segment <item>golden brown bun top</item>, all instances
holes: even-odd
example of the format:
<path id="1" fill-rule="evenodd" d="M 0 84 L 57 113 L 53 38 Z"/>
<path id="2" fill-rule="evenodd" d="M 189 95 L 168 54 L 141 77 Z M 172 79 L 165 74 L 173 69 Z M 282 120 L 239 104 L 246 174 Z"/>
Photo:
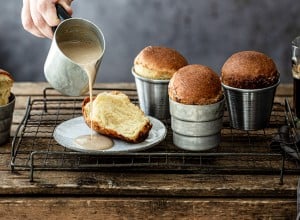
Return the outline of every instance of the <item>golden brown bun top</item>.
<path id="1" fill-rule="evenodd" d="M 278 82 L 279 76 L 276 66 L 274 62 L 271 58 L 264 54 L 260 52 L 254 51 L 242 51 L 234 54 L 227 59 L 222 68 L 221 73 L 221 79 L 223 84 L 233 87 L 237 88 L 246 89 L 256 89 L 268 87 L 273 85 Z"/>
<path id="2" fill-rule="evenodd" d="M 11 74 L 6 71 L 2 69 L 0 69 L 0 73 L 1 81 L 12 81 L 13 82 L 14 81 L 12 76 L 11 75 Z"/>
<path id="3" fill-rule="evenodd" d="M 178 70 L 171 79 L 169 83 L 168 93 L 170 98 L 174 101 L 184 104 L 193 105 L 206 105 L 215 103 L 219 101 L 224 97 L 222 92 L 220 78 L 213 70 L 206 66 L 195 64 L 193 65 L 188 65 Z"/>
<path id="4" fill-rule="evenodd" d="M 143 49 L 136 57 L 134 61 L 134 69 L 137 74 L 144 77 L 154 79 L 170 79 L 177 70 L 184 66 L 188 64 L 187 60 L 177 51 L 174 49 L 161 46 L 148 46 Z"/>

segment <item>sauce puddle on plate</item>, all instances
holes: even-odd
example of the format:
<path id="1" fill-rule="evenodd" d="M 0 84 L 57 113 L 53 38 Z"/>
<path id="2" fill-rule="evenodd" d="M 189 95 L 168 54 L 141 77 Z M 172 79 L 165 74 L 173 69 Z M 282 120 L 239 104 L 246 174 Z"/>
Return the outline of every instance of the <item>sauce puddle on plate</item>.
<path id="1" fill-rule="evenodd" d="M 84 135 L 80 136 L 75 139 L 75 143 L 76 143 L 85 150 L 96 150 L 94 151 L 101 150 L 105 150 L 110 149 L 113 145 L 113 141 L 109 138 L 105 136 L 98 134 L 94 134 L 92 135 Z"/>

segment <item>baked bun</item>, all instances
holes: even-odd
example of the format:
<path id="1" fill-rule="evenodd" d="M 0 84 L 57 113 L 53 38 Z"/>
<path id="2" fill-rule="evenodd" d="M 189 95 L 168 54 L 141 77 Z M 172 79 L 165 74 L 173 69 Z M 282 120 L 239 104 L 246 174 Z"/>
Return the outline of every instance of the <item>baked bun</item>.
<path id="1" fill-rule="evenodd" d="M 113 138 L 117 138 L 128 142 L 137 143 L 142 141 L 146 139 L 152 127 L 148 117 L 145 116 L 142 110 L 131 102 L 127 95 L 123 93 L 116 91 L 110 92 L 105 92 L 98 94 L 96 98 L 93 100 L 92 109 L 92 115 L 91 115 L 90 102 L 90 98 L 88 97 L 85 98 L 82 105 L 82 111 L 86 124 L 91 128 L 91 118 L 92 116 L 92 129 L 99 133 L 109 136 Z"/>
<path id="2" fill-rule="evenodd" d="M 220 78 L 213 70 L 206 66 L 194 64 L 195 65 L 188 65 L 178 70 L 171 79 L 169 83 L 168 90 L 169 96 L 172 100 L 183 104 L 194 105 L 206 105 L 215 103 L 219 101 L 224 97 L 222 92 Z"/>
<path id="3" fill-rule="evenodd" d="M 177 70 L 184 66 L 188 64 L 187 60 L 178 52 L 175 50 L 170 48 L 159 46 L 148 46 L 139 53 L 134 60 L 134 69 L 135 73 L 143 77 L 151 79 L 157 79 L 161 80 L 166 79 L 170 79 Z"/>
<path id="4" fill-rule="evenodd" d="M 0 69 L 0 106 L 8 104 L 12 86 L 14 81 L 11 75 L 6 71 L 2 69 Z"/>
<path id="5" fill-rule="evenodd" d="M 256 89 L 265 88 L 273 85 L 277 83 L 279 79 L 279 74 L 277 70 L 276 66 L 272 59 L 262 53 L 255 51 L 241 51 L 243 52 L 238 52 L 229 57 L 224 64 L 221 71 L 221 79 L 222 83 L 228 86 L 236 88 L 247 89 Z"/>

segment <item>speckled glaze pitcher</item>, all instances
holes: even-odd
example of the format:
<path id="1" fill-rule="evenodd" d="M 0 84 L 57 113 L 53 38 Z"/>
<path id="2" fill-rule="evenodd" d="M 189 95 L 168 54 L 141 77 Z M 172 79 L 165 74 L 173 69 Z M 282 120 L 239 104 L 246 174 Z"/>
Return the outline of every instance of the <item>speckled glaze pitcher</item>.
<path id="1" fill-rule="evenodd" d="M 49 52 L 44 65 L 44 73 L 47 80 L 52 87 L 64 95 L 71 96 L 79 96 L 84 94 L 88 91 L 89 85 L 89 80 L 87 74 L 81 66 L 70 59 L 65 55 L 59 46 L 59 43 L 65 41 L 73 41 L 96 42 L 102 47 L 102 53 L 96 63 L 96 69 L 98 73 L 105 49 L 105 39 L 100 29 L 96 25 L 89 21 L 84 19 L 70 17 L 66 11 L 59 5 L 57 5 L 57 9 L 59 17 L 62 21 L 55 29 L 53 38 Z M 92 79 L 93 83 L 96 79 Z"/>

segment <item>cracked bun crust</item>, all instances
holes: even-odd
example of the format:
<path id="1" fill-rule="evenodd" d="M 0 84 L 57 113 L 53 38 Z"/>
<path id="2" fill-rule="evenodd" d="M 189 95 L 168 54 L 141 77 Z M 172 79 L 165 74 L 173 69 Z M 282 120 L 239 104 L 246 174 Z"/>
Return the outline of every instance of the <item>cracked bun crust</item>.
<path id="1" fill-rule="evenodd" d="M 228 86 L 236 88 L 247 89 L 256 89 L 265 88 L 273 85 L 277 83 L 279 79 L 279 74 L 277 70 L 276 66 L 274 62 L 271 58 L 264 54 L 260 52 L 254 51 L 242 51 L 234 54 L 227 59 L 223 66 L 221 70 L 221 79 L 222 83 Z"/>
<path id="2" fill-rule="evenodd" d="M 162 80 L 165 79 L 170 79 L 177 70 L 184 66 L 188 64 L 187 60 L 177 51 L 171 48 L 164 47 L 160 46 L 149 46 L 141 50 L 134 60 L 134 69 L 135 73 L 145 78 Z"/>
<path id="3" fill-rule="evenodd" d="M 219 101 L 224 97 L 222 92 L 220 78 L 213 70 L 206 66 L 195 64 L 193 65 L 188 65 L 178 70 L 170 80 L 168 90 L 169 96 L 172 100 L 183 104 L 194 105 L 206 105 L 215 103 Z"/>

